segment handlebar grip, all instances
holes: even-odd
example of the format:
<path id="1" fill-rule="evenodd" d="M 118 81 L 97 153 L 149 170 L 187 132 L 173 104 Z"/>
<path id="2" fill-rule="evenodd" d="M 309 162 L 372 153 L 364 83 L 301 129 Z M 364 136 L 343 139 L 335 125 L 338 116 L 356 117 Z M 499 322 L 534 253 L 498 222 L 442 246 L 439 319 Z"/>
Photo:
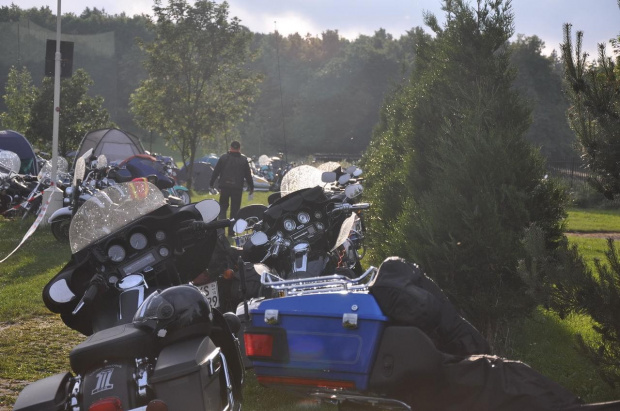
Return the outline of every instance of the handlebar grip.
<path id="1" fill-rule="evenodd" d="M 97 284 L 91 284 L 83 296 L 82 301 L 86 304 L 92 303 L 97 295 L 99 289 Z"/>
<path id="2" fill-rule="evenodd" d="M 370 204 L 368 203 L 356 203 L 358 204 L 354 204 L 353 207 L 355 209 L 366 209 L 370 208 Z"/>
<path id="3" fill-rule="evenodd" d="M 229 219 L 223 219 L 221 220 L 217 220 L 209 222 L 197 221 L 192 224 L 192 228 L 198 231 L 201 230 L 213 230 L 217 229 L 230 227 L 232 221 Z"/>

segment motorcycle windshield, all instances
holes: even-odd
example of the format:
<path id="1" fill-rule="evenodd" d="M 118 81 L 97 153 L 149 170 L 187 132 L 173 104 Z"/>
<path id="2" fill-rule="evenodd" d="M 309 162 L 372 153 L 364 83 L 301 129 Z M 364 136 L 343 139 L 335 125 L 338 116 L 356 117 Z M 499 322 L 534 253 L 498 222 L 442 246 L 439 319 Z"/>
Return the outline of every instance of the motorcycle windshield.
<path id="1" fill-rule="evenodd" d="M 37 177 L 39 181 L 46 178 L 51 178 L 52 172 L 52 160 L 47 160 L 41 169 Z M 66 159 L 62 157 L 57 157 L 57 175 L 59 176 L 63 174 L 67 174 L 69 168 L 68 163 Z"/>
<path id="2" fill-rule="evenodd" d="M 115 232 L 139 218 L 165 205 L 165 199 L 161 191 L 151 183 L 142 181 L 134 181 L 111 186 L 97 193 L 83 204 L 72 219 L 69 231 L 70 243 L 72 253 L 76 253 L 96 241 Z"/>
<path id="3" fill-rule="evenodd" d="M 314 187 L 322 184 L 322 171 L 313 166 L 303 165 L 294 168 L 289 171 L 283 176 L 280 188 L 282 195 L 285 195 L 302 189 Z"/>
<path id="4" fill-rule="evenodd" d="M 0 150 L 0 176 L 6 176 L 11 173 L 18 173 L 21 166 L 21 161 L 18 155 L 11 151 L 4 150 Z"/>

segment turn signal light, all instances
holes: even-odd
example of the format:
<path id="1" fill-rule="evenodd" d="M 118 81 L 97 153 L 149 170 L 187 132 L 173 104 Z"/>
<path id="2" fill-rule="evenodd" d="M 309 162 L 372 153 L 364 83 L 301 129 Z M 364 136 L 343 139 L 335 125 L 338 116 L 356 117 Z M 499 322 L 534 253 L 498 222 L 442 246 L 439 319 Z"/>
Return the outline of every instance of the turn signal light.
<path id="1" fill-rule="evenodd" d="M 103 398 L 91 404 L 88 411 L 123 411 L 122 404 L 120 399 L 116 397 L 111 397 L 107 398 Z"/>
<path id="2" fill-rule="evenodd" d="M 274 335 L 264 334 L 251 334 L 246 332 L 244 335 L 244 341 L 245 345 L 246 355 L 250 357 L 252 356 L 261 357 L 272 357 L 273 353 L 274 339 Z"/>

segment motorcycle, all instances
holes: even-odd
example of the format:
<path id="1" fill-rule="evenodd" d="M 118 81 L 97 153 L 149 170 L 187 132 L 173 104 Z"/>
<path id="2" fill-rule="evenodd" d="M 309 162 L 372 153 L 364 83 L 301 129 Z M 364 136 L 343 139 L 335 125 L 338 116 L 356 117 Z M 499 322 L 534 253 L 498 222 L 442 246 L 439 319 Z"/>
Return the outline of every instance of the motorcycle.
<path id="1" fill-rule="evenodd" d="M 167 162 L 162 158 L 161 160 L 149 155 L 143 154 L 139 154 L 128 158 L 124 160 L 110 173 L 110 177 L 117 182 L 124 182 L 129 181 L 135 178 L 148 178 L 152 176 L 156 177 L 156 184 L 162 191 L 170 203 L 179 205 L 182 204 L 188 204 L 192 201 L 188 188 L 176 183 L 176 173 L 171 162 Z"/>
<path id="2" fill-rule="evenodd" d="M 64 243 L 69 243 L 69 228 L 73 217 L 81 205 L 93 196 L 95 192 L 113 184 L 113 181 L 107 179 L 107 160 L 105 155 L 101 155 L 94 161 L 90 161 L 92 150 L 90 150 L 84 155 L 77 159 L 72 182 L 70 187 L 65 188 L 64 192 L 63 207 L 55 211 L 48 219 L 52 233 L 57 240 Z M 90 165 L 88 174 L 86 174 L 86 159 L 89 159 Z"/>
<path id="3" fill-rule="evenodd" d="M 13 210 L 15 206 L 20 204 L 31 192 L 33 188 L 33 180 L 28 176 L 18 174 L 21 164 L 21 160 L 17 154 L 13 152 L 5 150 L 0 150 L 0 211 L 5 217 L 10 217 L 14 214 Z"/>
<path id="4" fill-rule="evenodd" d="M 351 175 L 343 172 L 338 179 L 337 172 L 322 172 L 313 166 L 300 166 L 289 171 L 284 178 L 281 185 L 282 194 L 278 193 L 270 195 L 270 204 L 262 214 L 262 219 L 249 227 L 253 233 L 246 234 L 247 227 L 243 227 L 237 243 L 243 243 L 243 261 L 263 264 L 284 279 L 310 277 L 339 272 L 349 276 L 360 275 L 363 271 L 360 260 L 363 255 L 363 227 L 360 211 L 370 208 L 369 203 L 358 203 L 354 201 L 364 191 L 360 183 L 350 183 Z"/>
<path id="5" fill-rule="evenodd" d="M 244 373 L 241 362 L 238 342 L 234 336 L 240 322 L 232 313 L 223 314 L 209 305 L 208 298 L 189 282 L 209 264 L 217 229 L 230 225 L 228 220 L 215 221 L 221 208 L 214 199 L 184 206 L 173 206 L 167 203 L 159 189 L 145 180 L 114 185 L 96 193 L 77 210 L 70 227 L 71 260 L 43 289 L 43 300 L 49 310 L 58 314 L 66 325 L 88 337 L 70 352 L 71 371 L 51 376 L 26 386 L 15 402 L 14 410 L 214 410 L 240 410 Z"/>
<path id="6" fill-rule="evenodd" d="M 30 192 L 20 203 L 13 206 L 11 210 L 7 210 L 5 214 L 16 215 L 21 215 L 22 220 L 27 219 L 29 215 L 38 215 L 43 202 L 43 192 L 52 185 L 51 174 L 52 165 L 50 161 L 38 157 L 40 170 L 35 184 Z M 57 166 L 57 177 L 56 186 L 63 190 L 69 181 L 71 181 L 70 175 L 67 171 L 68 169 L 68 162 L 63 158 L 59 156 Z"/>
<path id="7" fill-rule="evenodd" d="M 244 331 L 244 349 L 260 384 L 267 387 L 284 390 L 337 405 L 339 410 L 419 410 L 454 411 L 466 410 L 539 411 L 610 411 L 619 409 L 620 401 L 597 404 L 582 404 L 580 399 L 564 388 L 522 363 L 491 355 L 488 344 L 475 328 L 461 317 L 442 292 L 417 266 L 399 258 L 392 257 L 385 260 L 379 268 L 369 267 L 363 275 L 357 278 L 335 275 L 296 279 L 284 279 L 266 271 L 261 276 L 261 283 L 279 297 L 249 300 L 248 309 L 251 324 Z"/>

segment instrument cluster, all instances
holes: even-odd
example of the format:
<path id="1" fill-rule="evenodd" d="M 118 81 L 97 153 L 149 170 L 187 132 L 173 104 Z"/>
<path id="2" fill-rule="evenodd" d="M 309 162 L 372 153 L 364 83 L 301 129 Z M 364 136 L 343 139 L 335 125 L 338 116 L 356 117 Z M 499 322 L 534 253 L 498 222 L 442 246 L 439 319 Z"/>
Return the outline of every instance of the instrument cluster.
<path id="1" fill-rule="evenodd" d="M 143 227 L 137 227 L 116 236 L 105 244 L 105 253 L 111 262 L 119 265 L 123 264 L 120 268 L 124 275 L 135 273 L 147 267 L 152 265 L 169 256 L 173 252 L 166 243 L 168 236 L 165 231 L 159 230 L 152 232 Z"/>
<path id="2" fill-rule="evenodd" d="M 319 233 L 325 231 L 325 224 L 323 221 L 324 214 L 320 211 L 301 210 L 301 211 L 287 215 L 282 221 L 283 235 L 289 237 L 295 242 L 305 239 L 311 240 Z"/>

